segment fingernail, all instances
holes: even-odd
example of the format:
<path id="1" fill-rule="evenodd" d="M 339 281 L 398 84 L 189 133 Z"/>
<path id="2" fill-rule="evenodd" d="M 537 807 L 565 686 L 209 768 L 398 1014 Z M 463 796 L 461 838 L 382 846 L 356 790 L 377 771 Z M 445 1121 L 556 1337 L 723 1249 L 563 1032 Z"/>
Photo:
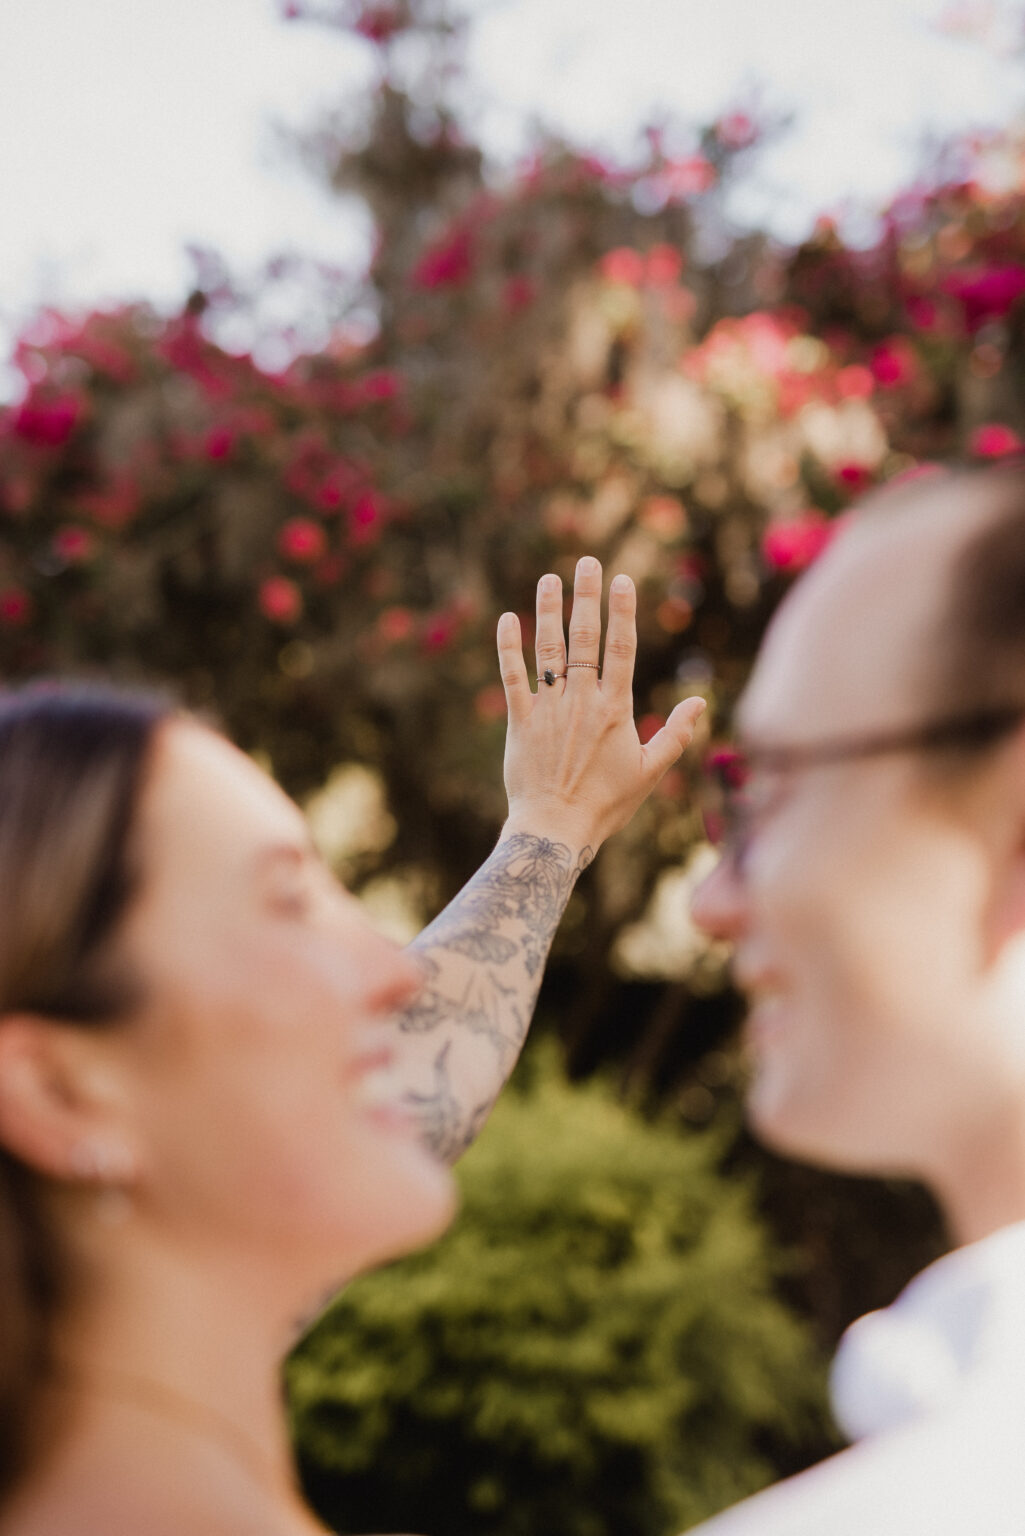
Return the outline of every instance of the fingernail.
<path id="1" fill-rule="evenodd" d="M 540 590 L 545 593 L 549 593 L 555 590 L 561 585 L 559 577 L 553 574 L 546 574 L 540 579 L 539 586 Z"/>
<path id="2" fill-rule="evenodd" d="M 629 589 L 630 579 L 625 575 L 619 574 L 612 581 L 610 590 L 615 593 L 620 593 L 625 592 Z"/>
<path id="3" fill-rule="evenodd" d="M 577 566 L 577 570 L 578 574 L 587 575 L 591 575 L 596 573 L 598 569 L 598 563 L 594 556 L 584 556 L 579 559 Z"/>

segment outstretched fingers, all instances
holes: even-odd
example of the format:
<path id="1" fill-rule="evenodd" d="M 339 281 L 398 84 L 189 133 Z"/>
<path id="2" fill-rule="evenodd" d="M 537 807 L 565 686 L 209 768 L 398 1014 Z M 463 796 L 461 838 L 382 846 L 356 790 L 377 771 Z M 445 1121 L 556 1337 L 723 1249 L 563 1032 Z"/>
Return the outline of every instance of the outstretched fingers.
<path id="1" fill-rule="evenodd" d="M 566 647 L 563 626 L 563 607 L 562 580 L 556 575 L 550 573 L 541 577 L 537 587 L 536 610 L 537 621 L 535 647 L 537 671 L 539 684 L 548 670 L 558 677 L 566 672 Z"/>
<path id="2" fill-rule="evenodd" d="M 583 556 L 577 563 L 574 586 L 574 597 L 569 626 L 569 677 L 574 687 L 588 686 L 593 689 L 597 683 L 601 626 L 602 568 L 595 556 Z"/>
<path id="3" fill-rule="evenodd" d="M 652 785 L 660 779 L 677 760 L 693 739 L 696 724 L 706 707 L 706 701 L 702 698 L 695 696 L 683 701 L 674 708 L 665 724 L 642 749 L 645 763 Z"/>
<path id="4" fill-rule="evenodd" d="M 629 576 L 619 574 L 612 581 L 609 594 L 608 619 L 601 678 L 603 694 L 631 695 L 637 643 L 636 634 L 636 590 Z"/>
<path id="5" fill-rule="evenodd" d="M 500 672 L 510 718 L 517 720 L 525 719 L 531 711 L 533 696 L 523 654 L 521 629 L 517 614 L 507 611 L 501 617 L 498 624 L 497 639 Z"/>

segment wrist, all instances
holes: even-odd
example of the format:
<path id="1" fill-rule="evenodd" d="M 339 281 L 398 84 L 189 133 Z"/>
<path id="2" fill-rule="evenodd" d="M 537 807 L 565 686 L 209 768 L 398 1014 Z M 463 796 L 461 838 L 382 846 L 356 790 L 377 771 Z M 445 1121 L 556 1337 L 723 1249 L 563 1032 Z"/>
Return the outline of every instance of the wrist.
<path id="1" fill-rule="evenodd" d="M 526 835 L 540 838 L 567 847 L 575 863 L 586 850 L 592 858 L 603 840 L 592 820 L 584 816 L 571 814 L 561 808 L 534 804 L 511 806 L 498 841 L 505 841 L 516 835 Z"/>

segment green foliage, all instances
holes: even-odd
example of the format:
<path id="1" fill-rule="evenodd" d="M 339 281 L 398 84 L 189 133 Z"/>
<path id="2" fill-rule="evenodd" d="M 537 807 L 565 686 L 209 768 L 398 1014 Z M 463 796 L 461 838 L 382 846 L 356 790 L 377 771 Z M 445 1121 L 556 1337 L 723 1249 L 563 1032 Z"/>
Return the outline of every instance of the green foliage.
<path id="1" fill-rule="evenodd" d="M 820 1377 L 806 1331 L 774 1293 L 777 1264 L 746 1185 L 719 1172 L 722 1137 L 646 1122 L 616 1101 L 603 1083 L 571 1087 L 562 1076 L 553 1051 L 535 1050 L 526 1089 L 506 1095 L 483 1137 L 459 1168 L 464 1210 L 450 1234 L 436 1247 L 351 1286 L 310 1333 L 291 1360 L 288 1376 L 297 1440 L 310 1491 L 325 1517 L 343 1530 L 475 1531 L 480 1536 L 654 1536 L 687 1527 L 764 1484 L 773 1474 L 766 1446 L 798 1436 L 821 1405 Z"/>

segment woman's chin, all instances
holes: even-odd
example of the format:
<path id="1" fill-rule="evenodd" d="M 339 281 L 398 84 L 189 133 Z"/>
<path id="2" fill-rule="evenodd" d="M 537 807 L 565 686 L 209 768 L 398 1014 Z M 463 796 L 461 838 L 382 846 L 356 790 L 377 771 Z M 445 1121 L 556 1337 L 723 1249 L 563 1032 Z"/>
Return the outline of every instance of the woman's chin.
<path id="1" fill-rule="evenodd" d="M 425 1152 L 418 1144 L 411 1149 L 410 1176 L 402 1180 L 402 1187 L 383 1194 L 375 1209 L 374 1229 L 367 1232 L 363 1256 L 357 1265 L 361 1272 L 423 1248 L 442 1235 L 452 1223 L 458 1207 L 457 1186 L 449 1168 Z"/>

